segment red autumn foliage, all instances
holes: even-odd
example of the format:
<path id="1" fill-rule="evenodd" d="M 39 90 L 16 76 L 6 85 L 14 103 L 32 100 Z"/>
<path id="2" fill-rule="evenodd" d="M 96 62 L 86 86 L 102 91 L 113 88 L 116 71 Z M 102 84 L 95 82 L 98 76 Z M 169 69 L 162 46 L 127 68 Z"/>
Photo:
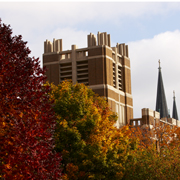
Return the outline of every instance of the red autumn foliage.
<path id="1" fill-rule="evenodd" d="M 41 87 L 45 80 L 44 72 L 41 68 L 38 59 L 32 58 L 29 57 L 30 51 L 28 47 L 26 47 L 26 42 L 23 41 L 21 36 L 12 36 L 12 31 L 9 26 L 2 24 L 0 19 L 0 179 L 33 179 L 61 179 L 61 171 L 60 166 L 61 156 L 53 151 L 54 145 L 53 135 L 55 127 L 55 121 L 54 114 L 52 110 L 48 95 L 49 90 L 49 86 Z"/>

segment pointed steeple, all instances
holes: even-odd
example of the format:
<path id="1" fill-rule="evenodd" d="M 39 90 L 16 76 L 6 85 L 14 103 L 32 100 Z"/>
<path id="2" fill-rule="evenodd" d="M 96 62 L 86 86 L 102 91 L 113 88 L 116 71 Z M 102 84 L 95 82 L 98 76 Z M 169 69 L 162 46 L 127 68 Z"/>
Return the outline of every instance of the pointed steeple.
<path id="1" fill-rule="evenodd" d="M 158 78 L 157 91 L 156 106 L 156 111 L 160 112 L 160 118 L 167 117 L 169 117 L 168 113 L 168 109 L 167 106 L 165 93 L 164 89 L 162 76 L 160 64 L 160 60 L 158 61 L 159 63 L 159 69 L 158 67 L 159 71 Z"/>
<path id="2" fill-rule="evenodd" d="M 173 91 L 173 107 L 172 118 L 176 119 L 177 120 L 178 120 L 178 116 L 177 111 L 175 97 L 175 91 Z"/>

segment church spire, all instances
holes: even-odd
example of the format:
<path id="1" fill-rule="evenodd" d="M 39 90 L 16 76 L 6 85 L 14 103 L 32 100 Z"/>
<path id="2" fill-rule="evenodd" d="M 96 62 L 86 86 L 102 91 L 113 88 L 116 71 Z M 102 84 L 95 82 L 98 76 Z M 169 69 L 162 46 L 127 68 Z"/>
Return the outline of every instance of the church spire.
<path id="1" fill-rule="evenodd" d="M 158 61 L 159 63 L 159 69 L 158 67 L 159 71 L 158 78 L 157 90 L 156 105 L 156 111 L 160 112 L 160 118 L 167 117 L 169 117 L 168 112 L 168 110 L 166 100 L 164 88 L 163 83 L 162 75 L 161 71 L 160 60 Z"/>
<path id="2" fill-rule="evenodd" d="M 178 120 L 178 116 L 177 111 L 175 97 L 175 91 L 173 91 L 173 107 L 172 118 L 176 119 L 177 120 Z"/>

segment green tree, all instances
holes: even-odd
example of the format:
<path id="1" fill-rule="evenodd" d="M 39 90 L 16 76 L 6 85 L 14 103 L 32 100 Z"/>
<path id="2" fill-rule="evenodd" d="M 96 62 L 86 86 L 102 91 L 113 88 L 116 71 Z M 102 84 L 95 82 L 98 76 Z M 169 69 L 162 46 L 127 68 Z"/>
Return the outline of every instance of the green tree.
<path id="1" fill-rule="evenodd" d="M 131 147 L 128 139 L 130 132 L 128 125 L 121 129 L 117 129 L 114 125 L 117 119 L 117 117 L 110 109 L 107 102 L 104 98 L 95 95 L 93 91 L 82 84 L 77 84 L 73 85 L 70 81 L 65 81 L 57 86 L 51 85 L 52 90 L 51 93 L 51 100 L 54 100 L 54 108 L 57 118 L 58 124 L 56 130 L 56 150 L 62 153 L 62 163 L 64 167 L 64 179 L 77 180 L 84 179 L 95 179 L 99 180 L 108 179 L 120 179 L 123 177 L 124 169 L 124 164 L 128 158 L 128 153 Z"/>

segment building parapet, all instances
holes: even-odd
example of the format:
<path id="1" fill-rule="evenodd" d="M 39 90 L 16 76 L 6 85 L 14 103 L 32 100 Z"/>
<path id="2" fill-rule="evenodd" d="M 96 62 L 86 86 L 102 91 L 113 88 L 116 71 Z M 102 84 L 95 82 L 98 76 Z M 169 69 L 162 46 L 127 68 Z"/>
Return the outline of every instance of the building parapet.
<path id="1" fill-rule="evenodd" d="M 154 111 L 148 108 L 143 108 L 142 111 L 142 117 L 140 118 L 131 119 L 130 121 L 130 125 L 136 127 L 140 127 L 149 126 L 149 127 L 153 125 L 155 125 L 155 123 L 160 122 L 173 126 L 177 126 L 180 127 L 180 121 L 173 118 L 161 118 L 160 120 L 160 113 L 156 111 Z M 153 123 L 152 121 L 153 119 Z"/>
<path id="2" fill-rule="evenodd" d="M 87 37 L 87 48 L 91 48 L 95 46 L 103 46 L 103 45 L 107 46 L 112 49 L 112 50 L 117 52 L 118 63 L 119 62 L 121 62 L 120 57 L 121 59 L 123 55 L 124 56 L 129 57 L 128 47 L 129 46 L 124 43 L 121 44 L 117 43 L 116 47 L 111 47 L 111 41 L 110 34 L 107 34 L 107 32 L 98 32 L 97 37 L 92 33 L 90 33 Z M 63 48 L 62 39 L 53 39 L 53 42 L 46 40 L 44 43 L 44 54 L 56 52 L 58 52 L 58 53 L 63 51 Z M 82 51 L 84 51 L 83 49 Z M 113 59 L 115 59 L 114 57 Z"/>

